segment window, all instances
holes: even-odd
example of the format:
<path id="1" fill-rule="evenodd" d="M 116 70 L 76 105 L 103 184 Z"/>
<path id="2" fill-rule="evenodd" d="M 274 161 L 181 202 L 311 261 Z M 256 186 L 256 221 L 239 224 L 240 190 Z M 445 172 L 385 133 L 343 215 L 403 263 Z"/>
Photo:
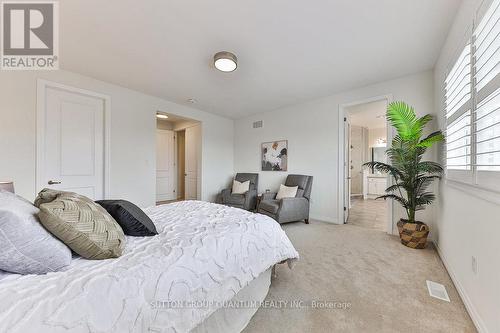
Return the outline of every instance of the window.
<path id="1" fill-rule="evenodd" d="M 494 180 L 500 181 L 500 135 L 500 0 L 493 0 L 473 29 L 470 39 L 449 71 L 445 81 L 445 108 L 447 141 L 446 146 L 446 161 L 447 177 L 485 187 L 494 187 Z"/>

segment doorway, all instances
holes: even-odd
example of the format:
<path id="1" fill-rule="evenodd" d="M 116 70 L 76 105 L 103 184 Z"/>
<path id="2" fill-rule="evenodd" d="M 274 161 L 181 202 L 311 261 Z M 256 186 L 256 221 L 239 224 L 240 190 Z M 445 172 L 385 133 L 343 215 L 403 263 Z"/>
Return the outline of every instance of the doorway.
<path id="1" fill-rule="evenodd" d="M 158 111 L 156 117 L 157 126 L 156 131 L 156 200 L 157 204 L 163 204 L 185 200 L 196 200 L 200 198 L 201 164 L 201 123 L 198 121 Z"/>
<path id="2" fill-rule="evenodd" d="M 341 175 L 339 180 L 341 191 L 339 198 L 343 198 L 343 205 L 340 218 L 343 222 L 373 230 L 393 232 L 392 211 L 392 201 L 374 200 L 379 196 L 385 194 L 385 190 L 390 184 L 390 177 L 385 174 L 381 174 L 362 165 L 370 161 L 387 162 L 386 155 L 387 144 L 392 138 L 392 132 L 388 130 L 387 121 L 385 117 L 387 106 L 391 99 L 389 95 L 362 101 L 347 104 L 340 106 L 340 113 L 344 124 L 340 142 L 341 159 Z"/>

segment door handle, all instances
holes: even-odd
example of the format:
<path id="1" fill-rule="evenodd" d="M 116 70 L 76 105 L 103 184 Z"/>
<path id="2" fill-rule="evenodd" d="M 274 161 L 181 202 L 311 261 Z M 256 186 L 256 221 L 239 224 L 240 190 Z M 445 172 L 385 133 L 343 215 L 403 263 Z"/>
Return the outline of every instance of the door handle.
<path id="1" fill-rule="evenodd" d="M 53 185 L 60 184 L 63 182 L 59 181 L 49 180 L 48 183 L 49 185 Z"/>

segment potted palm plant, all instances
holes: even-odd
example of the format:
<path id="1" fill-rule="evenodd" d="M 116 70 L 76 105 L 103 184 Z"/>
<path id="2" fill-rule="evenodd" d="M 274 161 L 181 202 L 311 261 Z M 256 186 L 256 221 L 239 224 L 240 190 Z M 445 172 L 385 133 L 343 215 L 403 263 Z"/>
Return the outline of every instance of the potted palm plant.
<path id="1" fill-rule="evenodd" d="M 387 108 L 387 121 L 397 130 L 397 134 L 393 139 L 390 147 L 386 152 L 390 162 L 386 163 L 374 161 L 363 164 L 380 172 L 391 174 L 394 184 L 386 188 L 386 194 L 377 198 L 396 200 L 405 209 L 407 218 L 401 218 L 397 224 L 402 244 L 412 248 L 425 248 L 429 231 L 429 227 L 424 223 L 416 220 L 416 212 L 423 209 L 434 201 L 435 195 L 428 189 L 433 181 L 441 178 L 443 167 L 438 163 L 430 161 L 423 161 L 423 156 L 427 149 L 444 140 L 444 136 L 441 131 L 436 131 L 423 138 L 423 131 L 427 123 L 432 120 L 432 116 L 428 114 L 418 119 L 413 108 L 404 102 L 393 102 Z"/>

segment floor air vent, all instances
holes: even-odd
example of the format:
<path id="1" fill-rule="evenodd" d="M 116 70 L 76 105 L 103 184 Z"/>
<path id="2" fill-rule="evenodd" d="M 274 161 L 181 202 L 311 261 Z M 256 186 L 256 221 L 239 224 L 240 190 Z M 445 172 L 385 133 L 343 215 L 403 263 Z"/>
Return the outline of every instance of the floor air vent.
<path id="1" fill-rule="evenodd" d="M 444 285 L 432 281 L 426 280 L 427 286 L 430 296 L 440 299 L 444 301 L 450 302 L 450 300 L 448 294 Z"/>

